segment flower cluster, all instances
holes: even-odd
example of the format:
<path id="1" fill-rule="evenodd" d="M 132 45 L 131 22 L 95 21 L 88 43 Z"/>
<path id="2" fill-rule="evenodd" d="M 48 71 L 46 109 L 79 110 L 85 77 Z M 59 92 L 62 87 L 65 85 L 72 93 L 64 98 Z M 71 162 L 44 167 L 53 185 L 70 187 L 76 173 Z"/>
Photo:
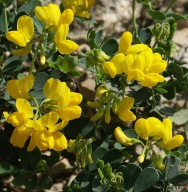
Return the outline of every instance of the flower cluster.
<path id="1" fill-rule="evenodd" d="M 4 116 L 6 117 L 8 123 L 15 127 L 15 128 L 10 139 L 10 141 L 13 145 L 21 148 L 24 147 L 26 140 L 31 139 L 27 148 L 28 151 L 32 151 L 37 146 L 40 150 L 53 149 L 57 151 L 61 151 L 67 148 L 67 139 L 61 131 L 68 123 L 69 121 L 80 117 L 81 113 L 81 109 L 78 105 L 82 102 L 82 95 L 78 93 L 70 91 L 66 83 L 54 78 L 49 78 L 45 83 L 43 91 L 46 99 L 42 101 L 39 106 L 37 100 L 28 92 L 32 89 L 34 82 L 34 78 L 32 74 L 19 80 L 11 80 L 7 82 L 7 90 L 9 94 L 12 98 L 16 99 L 16 105 L 17 111 L 10 114 L 8 112 L 4 112 Z M 36 106 L 32 106 L 30 102 L 27 100 L 32 99 L 36 102 Z M 15 89 L 11 89 L 12 86 Z"/>
<path id="2" fill-rule="evenodd" d="M 162 123 L 159 119 L 158 119 L 154 117 L 150 117 L 146 119 L 142 118 L 138 119 L 135 123 L 135 131 L 140 138 L 141 140 L 138 139 L 128 137 L 122 130 L 119 126 L 114 130 L 114 134 L 118 142 L 125 146 L 129 146 L 134 144 L 141 143 L 144 147 L 142 154 L 139 156 L 138 161 L 140 163 L 144 161 L 146 150 L 147 149 L 155 144 L 156 145 L 162 148 L 167 150 L 171 150 L 178 147 L 182 144 L 184 140 L 183 136 L 178 134 L 174 136 L 172 136 L 172 122 L 169 118 L 165 118 Z M 142 140 L 143 140 L 147 141 L 145 146 L 141 141 Z"/>
<path id="3" fill-rule="evenodd" d="M 71 0 L 73 1 L 67 0 L 63 0 L 63 5 L 65 9 L 66 9 L 70 8 L 74 13 L 77 16 L 84 17 L 88 18 L 86 17 L 89 17 L 89 11 L 94 4 L 95 2 L 95 0 Z"/>
<path id="4" fill-rule="evenodd" d="M 127 76 L 127 80 L 129 81 L 133 81 L 134 80 L 139 81 L 142 86 L 147 87 L 151 87 L 155 86 L 158 82 L 162 82 L 165 80 L 163 76 L 159 74 L 165 70 L 167 66 L 167 62 L 163 60 L 160 54 L 158 53 L 153 53 L 152 49 L 147 46 L 148 45 L 143 44 L 139 44 L 131 45 L 132 41 L 132 34 L 129 32 L 124 32 L 120 39 L 118 50 L 118 53 L 112 57 L 109 61 L 103 63 L 102 68 L 104 72 L 108 74 L 113 78 L 118 74 L 124 74 Z"/>
<path id="5" fill-rule="evenodd" d="M 48 4 L 48 5 L 40 7 L 38 5 L 35 9 L 35 14 L 36 18 L 44 24 L 43 34 L 40 38 L 44 40 L 46 33 L 54 32 L 54 36 L 53 40 L 58 50 L 61 54 L 68 54 L 73 52 L 78 49 L 78 46 L 74 41 L 67 39 L 69 31 L 69 25 L 73 22 L 74 18 L 74 14 L 72 10 L 70 9 L 65 9 L 62 14 L 61 12 L 58 5 L 54 4 Z M 20 16 L 17 22 L 17 31 L 10 31 L 6 33 L 6 38 L 10 41 L 12 42 L 19 47 L 18 49 L 14 49 L 12 50 L 12 54 L 18 56 L 22 56 L 27 54 L 31 51 L 32 45 L 32 40 L 34 37 L 34 26 L 32 18 L 26 15 Z"/>
<path id="6" fill-rule="evenodd" d="M 132 97 L 128 97 L 130 96 L 121 99 L 121 101 L 119 97 L 118 98 L 115 92 L 104 86 L 99 86 L 96 92 L 96 96 L 98 100 L 93 102 L 89 101 L 87 103 L 91 108 L 98 109 L 98 110 L 90 119 L 91 121 L 95 121 L 99 120 L 104 115 L 105 123 L 109 124 L 111 120 L 111 109 L 114 114 L 117 114 L 120 119 L 125 122 L 130 122 L 136 120 L 136 116 L 130 111 L 134 103 L 134 99 Z"/>

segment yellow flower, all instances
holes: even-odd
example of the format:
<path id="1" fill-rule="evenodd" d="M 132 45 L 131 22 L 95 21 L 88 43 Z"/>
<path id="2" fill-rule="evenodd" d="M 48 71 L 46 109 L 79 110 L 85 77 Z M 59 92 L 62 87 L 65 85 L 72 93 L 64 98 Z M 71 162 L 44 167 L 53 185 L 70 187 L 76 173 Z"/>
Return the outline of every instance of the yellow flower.
<path id="1" fill-rule="evenodd" d="M 26 99 L 30 99 L 29 92 L 32 88 L 34 83 L 34 77 L 33 75 L 29 75 L 21 79 L 17 80 L 9 80 L 6 85 L 6 88 L 10 96 L 15 99 L 20 98 Z"/>
<path id="2" fill-rule="evenodd" d="M 113 56 L 111 60 L 103 63 L 102 68 L 104 72 L 108 74 L 113 78 L 118 74 L 124 73 L 123 72 L 122 67 L 123 67 L 125 58 L 124 54 L 120 53 L 118 55 L 117 53 L 114 57 Z"/>
<path id="3" fill-rule="evenodd" d="M 70 0 L 72 1 L 68 0 L 63 0 L 63 5 L 65 9 L 69 8 L 73 11 L 76 16 L 85 17 L 89 17 L 89 11 L 94 4 L 95 2 L 95 0 Z"/>
<path id="4" fill-rule="evenodd" d="M 7 39 L 22 48 L 18 49 L 14 49 L 12 50 L 12 54 L 17 56 L 21 56 L 25 55 L 29 53 L 31 49 L 31 43 L 30 43 L 34 35 L 34 26 L 32 18 L 31 18 L 28 16 L 24 15 L 20 17 L 17 22 L 17 31 L 10 31 L 6 33 L 6 37 Z"/>
<path id="5" fill-rule="evenodd" d="M 52 100 L 54 100 L 56 107 L 54 110 L 57 112 L 62 120 L 66 120 L 67 121 L 72 120 L 76 118 L 79 118 L 81 114 L 81 109 L 78 105 L 81 103 L 82 99 L 82 95 L 78 93 L 72 92 L 70 90 L 67 86 L 65 82 L 61 82 L 60 80 L 51 78 L 49 79 L 48 79 L 44 86 L 44 93 L 46 97 Z"/>
<path id="6" fill-rule="evenodd" d="M 158 119 L 154 117 L 150 117 L 146 119 L 142 118 L 138 119 L 135 124 L 135 130 L 136 132 L 139 136 L 140 137 L 145 140 L 149 139 L 148 138 L 148 137 L 152 137 L 153 140 L 158 140 L 163 138 L 164 128 L 164 126 L 162 122 Z"/>
<path id="7" fill-rule="evenodd" d="M 37 6 L 35 9 L 35 14 L 38 20 L 42 21 L 45 25 L 45 29 L 50 29 L 48 30 L 53 31 L 55 32 L 62 24 L 66 24 L 70 25 L 74 19 L 74 14 L 72 10 L 71 9 L 67 9 L 61 13 L 61 12 L 58 5 L 49 3 L 51 4 L 49 4 L 45 6 L 41 6 L 43 7 Z"/>
<path id="8" fill-rule="evenodd" d="M 33 121 L 30 119 L 34 116 L 32 107 L 28 101 L 24 99 L 17 99 L 16 102 L 16 106 L 18 111 L 13 113 L 9 114 L 6 112 L 4 112 L 4 115 L 7 120 L 8 123 L 12 124 L 15 128 L 10 139 L 10 141 L 12 144 L 13 145 L 21 148 L 25 146 L 24 145 L 26 141 L 29 137 L 33 130 L 32 125 L 33 125 Z"/>
<path id="9" fill-rule="evenodd" d="M 67 125 L 68 122 L 64 121 L 57 123 L 59 119 L 59 115 L 57 113 L 53 112 L 50 112 L 44 115 L 34 122 L 33 126 L 35 130 L 32 135 L 33 144 L 34 145 L 30 146 L 29 150 L 33 150 L 36 145 L 40 150 L 42 150 L 53 149 L 57 151 L 61 151 L 65 149 L 67 149 L 68 146 L 66 137 L 62 134 L 59 130 L 63 128 Z"/>
<path id="10" fill-rule="evenodd" d="M 55 32 L 55 36 L 54 41 L 58 50 L 61 54 L 68 54 L 73 52 L 78 49 L 78 45 L 73 41 L 69 40 L 66 39 L 68 35 L 69 31 L 69 26 L 66 24 L 62 24 L 58 29 L 56 33 Z"/>
<path id="11" fill-rule="evenodd" d="M 120 127 L 116 127 L 118 128 L 115 128 L 114 132 L 115 138 L 116 136 L 117 141 L 123 145 L 128 146 L 133 145 L 132 139 L 126 136 L 125 134 Z"/>
<path id="12" fill-rule="evenodd" d="M 163 140 L 162 147 L 168 150 L 171 150 L 175 148 L 180 146 L 183 142 L 184 141 L 184 137 L 182 135 L 178 135 L 172 136 L 172 121 L 168 118 L 167 118 L 163 120 L 164 127 L 164 131 Z"/>
<path id="13" fill-rule="evenodd" d="M 130 97 L 127 97 L 123 99 L 118 103 L 117 109 L 117 113 L 119 117 L 121 120 L 126 122 L 135 121 L 136 119 L 136 117 L 130 110 L 132 107 L 134 103 L 134 99 Z"/>
<path id="14" fill-rule="evenodd" d="M 128 81 L 136 80 L 140 82 L 141 85 L 147 87 L 151 87 L 155 86 L 158 82 L 162 82 L 165 80 L 163 76 L 159 74 L 165 70 L 167 66 L 167 62 L 163 60 L 162 59 L 161 55 L 157 53 L 153 53 L 151 49 L 149 48 L 139 53 L 141 54 L 137 54 L 129 55 L 125 56 L 125 62 L 122 69 L 125 74 L 127 74 L 127 77 Z"/>

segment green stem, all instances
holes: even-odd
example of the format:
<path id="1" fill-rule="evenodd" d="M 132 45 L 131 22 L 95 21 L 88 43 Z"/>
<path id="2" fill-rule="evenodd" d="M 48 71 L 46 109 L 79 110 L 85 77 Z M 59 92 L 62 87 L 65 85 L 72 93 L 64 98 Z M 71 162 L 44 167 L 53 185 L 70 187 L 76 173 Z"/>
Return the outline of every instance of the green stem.
<path id="1" fill-rule="evenodd" d="M 138 37 L 138 33 L 136 21 L 135 13 L 135 9 L 136 5 L 135 7 L 136 1 L 137 0 L 133 0 L 132 5 L 132 18 L 133 26 L 136 36 L 137 37 Z"/>
<path id="2" fill-rule="evenodd" d="M 176 1 L 177 0 L 171 0 L 165 11 L 166 14 L 170 8 L 171 8 Z"/>
<path id="3" fill-rule="evenodd" d="M 17 1 L 15 0 L 13 1 L 14 13 L 15 17 L 17 13 Z"/>
<path id="4" fill-rule="evenodd" d="M 5 31 L 7 34 L 8 30 L 8 26 L 7 15 L 6 6 L 4 4 L 3 9 L 4 18 L 5 26 Z"/>
<path id="5" fill-rule="evenodd" d="M 41 44 L 43 43 L 45 35 L 45 30 L 44 30 L 41 37 L 41 40 L 39 40 L 39 43 L 34 53 L 34 54 L 31 64 L 29 71 L 29 74 L 32 74 L 34 66 L 37 56 L 38 53 L 40 48 L 41 48 Z"/>

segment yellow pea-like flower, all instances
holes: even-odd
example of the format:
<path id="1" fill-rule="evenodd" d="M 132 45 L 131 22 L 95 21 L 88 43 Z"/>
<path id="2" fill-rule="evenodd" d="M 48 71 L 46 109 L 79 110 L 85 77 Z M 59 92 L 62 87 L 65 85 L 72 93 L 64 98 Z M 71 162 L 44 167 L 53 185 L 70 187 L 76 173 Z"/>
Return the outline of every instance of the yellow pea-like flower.
<path id="1" fill-rule="evenodd" d="M 21 79 L 17 80 L 9 80 L 6 85 L 6 88 L 10 96 L 15 99 L 20 98 L 26 99 L 30 99 L 29 92 L 33 87 L 34 83 L 34 77 L 33 75 L 29 75 Z"/>
<path id="2" fill-rule="evenodd" d="M 122 121 L 128 122 L 135 121 L 136 119 L 136 117 L 130 110 L 132 107 L 134 103 L 134 99 L 130 97 L 127 97 L 123 99 L 118 103 L 117 109 L 117 113 L 119 117 Z"/>
<path id="3" fill-rule="evenodd" d="M 76 16 L 85 17 L 87 17 L 85 18 L 89 17 L 89 11 L 94 4 L 95 2 L 95 0 L 70 0 L 72 1 L 68 0 L 63 0 L 63 5 L 65 9 L 69 8 L 73 11 Z"/>
<path id="4" fill-rule="evenodd" d="M 183 142 L 184 141 L 184 137 L 183 136 L 178 134 L 179 135 L 172 136 L 172 121 L 168 118 L 167 118 L 163 120 L 164 127 L 164 131 L 163 140 L 162 147 L 168 150 L 171 150 L 175 148 L 180 146 Z"/>
<path id="5" fill-rule="evenodd" d="M 20 17 L 17 22 L 17 31 L 10 31 L 6 33 L 6 37 L 7 39 L 22 48 L 17 49 L 13 49 L 12 52 L 13 54 L 17 56 L 21 56 L 25 55 L 29 53 L 31 49 L 31 45 L 30 43 L 34 35 L 34 26 L 32 18 L 26 15 L 24 15 Z"/>
<path id="6" fill-rule="evenodd" d="M 118 142 L 122 144 L 122 145 L 129 146 L 133 145 L 135 143 L 133 143 L 131 138 L 127 137 L 120 127 L 117 127 L 116 129 L 115 127 L 114 134 Z"/>
<path id="7" fill-rule="evenodd" d="M 61 13 L 61 12 L 58 5 L 50 3 L 51 4 L 49 4 L 45 6 L 41 6 L 43 7 L 37 6 L 35 9 L 35 14 L 38 20 L 42 21 L 45 25 L 45 29 L 49 29 L 50 31 L 54 31 L 54 32 L 63 24 L 65 24 L 70 25 L 74 19 L 74 14 L 72 10 L 71 9 L 67 9 Z"/>
<path id="8" fill-rule="evenodd" d="M 58 106 L 53 110 L 56 112 L 57 112 L 61 119 L 67 121 L 75 119 L 80 117 L 82 111 L 80 106 L 77 106 L 81 103 L 82 99 L 82 95 L 78 93 L 72 92 L 70 90 L 66 84 L 65 82 L 61 82 L 60 80 L 52 78 L 51 78 L 49 79 L 48 79 L 44 86 L 43 91 L 44 89 L 44 95 L 48 98 L 54 100 L 56 106 Z"/>

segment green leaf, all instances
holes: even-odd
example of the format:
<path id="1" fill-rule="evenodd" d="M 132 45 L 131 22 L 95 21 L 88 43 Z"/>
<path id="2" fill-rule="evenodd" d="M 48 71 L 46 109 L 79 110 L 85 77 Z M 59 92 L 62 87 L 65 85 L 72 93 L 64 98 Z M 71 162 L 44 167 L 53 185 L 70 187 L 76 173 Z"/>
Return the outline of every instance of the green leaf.
<path id="1" fill-rule="evenodd" d="M 50 189 L 52 187 L 53 183 L 52 179 L 47 175 L 45 174 L 44 176 L 43 174 L 40 182 L 42 189 Z"/>
<path id="2" fill-rule="evenodd" d="M 164 94 L 162 93 L 167 93 L 168 91 L 160 87 L 155 87 L 155 90 L 159 93 Z"/>
<path id="3" fill-rule="evenodd" d="M 123 159 L 123 155 L 121 151 L 120 150 L 113 148 L 115 149 L 112 149 L 106 153 L 102 159 L 104 162 L 104 163 L 108 163 L 109 162 L 111 166 L 116 166 L 120 164 L 121 162 L 122 164 Z"/>
<path id="4" fill-rule="evenodd" d="M 172 17 L 176 20 L 186 20 L 187 18 L 185 14 L 185 16 L 178 13 L 170 13 L 166 16 L 168 17 Z"/>
<path id="5" fill-rule="evenodd" d="M 135 98 L 135 104 L 140 104 L 147 101 L 150 97 L 151 95 L 151 90 L 148 88 L 146 88 L 144 87 L 140 89 L 133 94 L 134 100 Z"/>
<path id="6" fill-rule="evenodd" d="M 169 116 L 169 117 L 174 123 L 178 125 L 182 125 L 186 123 L 187 121 L 188 123 L 188 109 L 182 109 L 177 112 L 173 114 L 175 115 L 172 116 Z"/>
<path id="7" fill-rule="evenodd" d="M 2 9 L 1 11 L 0 9 L 0 25 L 1 23 L 0 31 L 3 32 L 7 32 L 5 20 L 5 16 Z M 10 21 L 10 15 L 8 11 L 6 11 L 7 15 L 7 23 L 11 22 Z"/>
<path id="8" fill-rule="evenodd" d="M 60 55 L 59 55 L 56 63 L 58 67 L 58 69 L 64 73 L 67 73 L 74 69 L 78 64 L 78 58 L 74 56 L 72 56 L 68 54 L 67 54 L 63 57 Z"/>
<path id="9" fill-rule="evenodd" d="M 21 70 L 22 66 L 21 62 L 18 60 L 16 59 L 12 61 L 6 65 L 3 69 L 3 73 L 8 74 L 12 74 L 17 72 Z"/>
<path id="10" fill-rule="evenodd" d="M 86 58 L 81 58 L 80 60 L 79 58 L 79 63 L 78 63 L 80 67 L 81 67 L 87 71 L 89 71 L 95 73 L 96 71 L 96 69 L 95 68 L 90 66 L 91 67 L 87 67 L 86 64 Z"/>
<path id="11" fill-rule="evenodd" d="M 51 155 L 49 156 L 45 159 L 47 164 L 48 164 L 49 167 L 53 166 L 55 164 L 59 161 L 60 156 L 58 152 L 56 151 L 51 151 Z"/>
<path id="12" fill-rule="evenodd" d="M 101 49 L 103 52 L 104 50 L 104 53 L 110 56 L 111 56 L 117 52 L 118 50 L 118 42 L 114 39 L 111 38 L 107 40 L 102 44 Z"/>
<path id="13" fill-rule="evenodd" d="M 34 12 L 36 6 L 42 6 L 42 3 L 40 1 L 36 0 L 31 0 L 25 3 L 18 9 L 18 13 L 23 11 L 27 13 L 28 15 L 32 15 Z"/>
<path id="14" fill-rule="evenodd" d="M 170 100 L 174 98 L 176 95 L 176 88 L 173 84 L 172 86 L 165 87 L 165 90 L 168 92 L 163 94 L 163 95 L 166 99 Z"/>
<path id="15" fill-rule="evenodd" d="M 164 20 L 166 17 L 164 13 L 158 10 L 151 10 L 150 9 L 149 14 L 154 20 Z"/>
<path id="16" fill-rule="evenodd" d="M 35 17 L 34 16 L 33 21 L 35 26 L 37 30 L 41 35 L 43 31 L 44 24 Z"/>
<path id="17" fill-rule="evenodd" d="M 138 33 L 139 38 L 141 41 L 141 43 L 148 44 L 150 43 L 152 36 L 152 31 L 148 28 L 143 28 L 139 30 Z"/>
<path id="18" fill-rule="evenodd" d="M 87 35 L 87 39 L 91 49 L 95 48 L 99 48 L 99 45 L 102 39 L 103 30 L 101 30 L 97 32 L 96 33 L 94 28 L 90 28 Z"/>
<path id="19" fill-rule="evenodd" d="M 129 163 L 127 166 L 123 165 L 122 165 L 117 168 L 117 172 L 121 172 L 123 173 L 124 181 L 124 188 L 127 190 L 133 187 L 135 182 L 137 178 L 141 172 L 142 171 L 140 166 L 139 166 L 135 164 Z"/>
<path id="20" fill-rule="evenodd" d="M 183 69 L 180 65 L 173 63 L 171 64 L 170 64 L 172 71 L 172 72 L 177 79 L 182 79 L 183 75 Z"/>
<path id="21" fill-rule="evenodd" d="M 158 53 L 162 55 L 165 54 L 165 50 L 163 48 L 159 47 L 155 48 L 153 52 L 156 53 Z"/>
<path id="22" fill-rule="evenodd" d="M 142 192 L 151 187 L 154 186 L 159 179 L 159 175 L 156 169 L 155 169 L 151 167 L 148 167 L 144 169 L 143 168 L 142 172 L 141 172 L 136 180 L 134 187 L 134 192 Z"/>
<path id="23" fill-rule="evenodd" d="M 28 176 L 25 182 L 25 185 L 26 189 L 30 191 L 36 188 L 38 179 L 36 174 L 31 174 L 33 175 Z"/>
<path id="24" fill-rule="evenodd" d="M 21 173 L 19 174 L 14 178 L 12 182 L 15 186 L 19 186 L 24 185 L 26 178 L 26 174 L 25 173 Z"/>
<path id="25" fill-rule="evenodd" d="M 17 168 L 10 164 L 6 162 L 0 162 L 0 175 L 3 174 L 11 174 L 11 172 L 13 172 L 17 170 Z"/>
<path id="26" fill-rule="evenodd" d="M 165 169 L 165 175 L 167 179 L 168 180 L 169 180 L 179 174 L 179 171 L 180 159 L 174 156 L 168 156 L 164 159 Z"/>
<path id="27" fill-rule="evenodd" d="M 188 174 L 182 173 L 180 174 L 179 174 L 169 180 L 169 182 L 173 184 L 173 185 L 180 186 L 184 186 L 188 184 Z"/>

